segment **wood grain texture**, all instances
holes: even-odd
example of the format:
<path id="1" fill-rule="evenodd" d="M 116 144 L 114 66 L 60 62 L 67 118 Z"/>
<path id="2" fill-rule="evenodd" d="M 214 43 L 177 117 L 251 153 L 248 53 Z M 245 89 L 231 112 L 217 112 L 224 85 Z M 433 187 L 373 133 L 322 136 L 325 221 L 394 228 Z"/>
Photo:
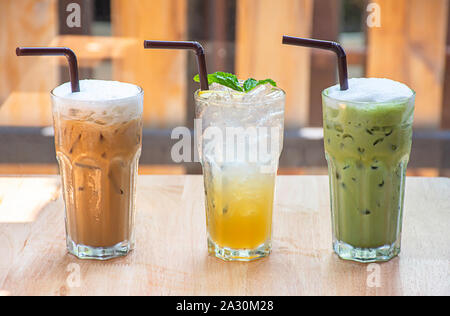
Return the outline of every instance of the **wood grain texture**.
<path id="1" fill-rule="evenodd" d="M 303 37 L 310 37 L 312 24 L 313 0 L 285 0 L 281 1 L 263 0 L 237 0 L 236 49 L 236 72 L 239 77 L 245 79 L 251 77 L 259 80 L 271 77 L 287 93 L 286 104 L 286 125 L 297 127 L 308 124 L 309 103 L 310 51 L 303 48 L 281 45 L 282 35 L 287 35 Z"/>
<path id="2" fill-rule="evenodd" d="M 112 28 L 114 36 L 128 37 L 136 40 L 138 44 L 131 47 L 126 51 L 126 59 L 113 61 L 113 73 L 114 79 L 139 85 L 145 90 L 144 107 L 144 125 L 155 127 L 168 127 L 177 126 L 185 123 L 186 115 L 186 51 L 150 50 L 143 50 L 143 40 L 186 40 L 187 25 L 186 20 L 186 0 L 112 0 L 111 7 Z"/>
<path id="3" fill-rule="evenodd" d="M 65 243 L 63 205 L 58 177 L 22 178 L 0 178 L 0 293 L 16 295 L 123 295 L 132 294 L 155 295 L 415 295 L 449 295 L 450 251 L 450 179 L 407 178 L 402 254 L 392 261 L 378 265 L 380 276 L 380 287 L 368 287 L 367 279 L 373 275 L 368 265 L 342 261 L 331 251 L 331 233 L 327 176 L 278 177 L 274 217 L 273 253 L 266 259 L 250 263 L 227 263 L 207 255 L 202 176 L 140 176 L 138 182 L 137 223 L 137 249 L 127 257 L 105 262 L 81 261 L 66 253 Z M 21 198 L 29 195 L 27 201 Z"/>
<path id="4" fill-rule="evenodd" d="M 0 108 L 5 101 L 11 102 L 11 92 L 26 92 L 25 101 L 17 107 L 11 107 L 1 111 L 1 125 L 13 125 L 16 120 L 28 120 L 27 117 L 33 118 L 36 124 L 46 125 L 51 115 L 48 111 L 50 98 L 49 91 L 55 87 L 57 80 L 57 57 L 17 57 L 14 50 L 18 46 L 47 46 L 57 34 L 57 0 L 19 0 L 17 1 L 0 1 L 0 63 L 1 67 L 0 76 Z M 44 97 L 45 102 L 41 103 L 41 91 L 48 94 Z"/>
<path id="5" fill-rule="evenodd" d="M 415 120 L 415 126 L 439 128 L 441 121 L 442 102 L 445 66 L 447 22 L 448 16 L 448 0 L 431 0 L 427 1 L 417 0 L 375 0 L 371 2 L 377 3 L 381 10 L 381 27 L 368 27 L 368 52 L 367 77 L 385 77 L 406 83 L 417 92 Z"/>

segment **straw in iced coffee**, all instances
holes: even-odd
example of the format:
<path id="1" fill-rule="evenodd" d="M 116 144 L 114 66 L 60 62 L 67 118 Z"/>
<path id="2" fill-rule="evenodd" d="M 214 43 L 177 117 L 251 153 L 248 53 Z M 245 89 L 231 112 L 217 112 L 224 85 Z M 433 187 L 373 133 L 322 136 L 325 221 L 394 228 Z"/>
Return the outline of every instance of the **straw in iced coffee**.
<path id="1" fill-rule="evenodd" d="M 71 85 L 72 92 L 80 92 L 79 78 L 78 73 L 78 67 L 77 58 L 75 54 L 70 48 L 62 47 L 16 47 L 16 55 L 19 56 L 64 56 L 67 58 L 69 66 L 69 70 Z"/>

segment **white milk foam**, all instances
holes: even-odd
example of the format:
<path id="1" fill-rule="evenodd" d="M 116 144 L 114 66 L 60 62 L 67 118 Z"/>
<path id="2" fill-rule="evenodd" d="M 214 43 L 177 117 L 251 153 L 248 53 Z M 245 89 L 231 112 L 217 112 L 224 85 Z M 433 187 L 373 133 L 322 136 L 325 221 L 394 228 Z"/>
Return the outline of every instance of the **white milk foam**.
<path id="1" fill-rule="evenodd" d="M 382 103 L 393 102 L 408 99 L 415 93 L 406 85 L 389 79 L 375 78 L 354 78 L 349 80 L 349 90 L 340 91 L 340 85 L 333 86 L 327 89 L 327 95 L 332 98 L 340 101 L 357 102 L 365 102 Z"/>
<path id="2" fill-rule="evenodd" d="M 102 118 L 114 121 L 129 119 L 140 115 L 143 110 L 143 99 L 140 88 L 132 84 L 115 81 L 97 80 L 80 80 L 80 92 L 72 93 L 70 81 L 55 88 L 51 93 L 54 95 L 53 100 L 54 111 L 69 117 L 80 118 L 78 117 L 86 118 L 86 115 L 94 119 Z"/>

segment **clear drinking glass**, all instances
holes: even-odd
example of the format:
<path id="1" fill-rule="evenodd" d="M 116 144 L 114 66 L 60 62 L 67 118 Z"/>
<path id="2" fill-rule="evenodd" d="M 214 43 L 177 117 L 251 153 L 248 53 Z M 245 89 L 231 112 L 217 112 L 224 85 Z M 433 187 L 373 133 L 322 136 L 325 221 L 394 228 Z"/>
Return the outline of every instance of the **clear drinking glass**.
<path id="1" fill-rule="evenodd" d="M 217 92 L 199 91 L 195 94 L 196 108 L 196 116 L 201 125 L 201 134 L 197 132 L 197 141 L 203 170 L 206 201 L 206 221 L 208 236 L 208 247 L 209 253 L 224 260 L 233 261 L 248 261 L 267 256 L 271 251 L 272 219 L 276 175 L 283 142 L 285 94 L 282 90 L 268 87 L 256 88 L 267 92 L 262 96 L 253 98 L 249 95 L 227 91 Z"/>
<path id="2" fill-rule="evenodd" d="M 66 240 L 68 251 L 79 258 L 104 260 L 125 255 L 134 248 L 134 228 L 136 185 L 138 162 L 141 153 L 143 90 L 135 85 L 136 95 L 110 100 L 79 100 L 72 97 L 59 97 L 52 91 L 53 114 L 56 152 L 62 178 L 65 207 Z M 82 88 L 84 83 L 80 81 Z"/>
<path id="3" fill-rule="evenodd" d="M 402 219 L 406 170 L 411 148 L 415 94 L 406 99 L 380 103 L 342 101 L 329 97 L 326 89 L 323 93 L 324 137 L 326 157 L 328 162 L 330 186 L 333 239 L 333 249 L 343 259 L 364 262 L 387 261 L 399 254 L 401 242 Z"/>

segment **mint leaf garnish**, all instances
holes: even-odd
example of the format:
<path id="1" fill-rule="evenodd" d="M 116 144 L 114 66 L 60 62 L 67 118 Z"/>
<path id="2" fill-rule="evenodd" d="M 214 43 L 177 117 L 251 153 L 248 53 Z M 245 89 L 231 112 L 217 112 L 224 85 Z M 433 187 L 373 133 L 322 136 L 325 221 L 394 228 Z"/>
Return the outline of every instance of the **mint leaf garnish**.
<path id="1" fill-rule="evenodd" d="M 258 81 L 252 78 L 248 79 L 244 82 L 243 87 L 245 92 L 248 92 L 252 90 L 256 87 L 260 85 L 266 84 L 268 83 L 275 87 L 277 86 L 274 80 L 270 79 L 260 80 Z"/>
<path id="2" fill-rule="evenodd" d="M 208 84 L 217 83 L 232 89 L 236 91 L 243 92 L 248 92 L 252 90 L 256 87 L 260 85 L 266 84 L 268 83 L 275 87 L 277 86 L 275 81 L 271 79 L 259 80 L 258 82 L 256 79 L 250 78 L 245 81 L 242 86 L 239 82 L 238 78 L 233 74 L 222 72 L 217 72 L 213 74 L 208 74 Z M 200 82 L 198 74 L 192 79 L 196 82 Z"/>
<path id="3" fill-rule="evenodd" d="M 260 80 L 258 83 L 258 85 L 266 84 L 268 83 L 275 87 L 277 87 L 277 85 L 275 81 L 271 79 L 266 79 L 264 80 Z"/>
<path id="4" fill-rule="evenodd" d="M 244 91 L 247 92 L 251 90 L 257 86 L 258 85 L 258 81 L 252 78 L 250 78 L 246 80 L 243 85 Z"/>
<path id="5" fill-rule="evenodd" d="M 233 74 L 222 72 L 217 72 L 213 74 L 208 74 L 208 84 L 217 83 L 237 91 L 243 92 L 243 88 L 240 86 L 238 78 Z M 194 82 L 200 82 L 199 78 L 199 74 L 194 77 Z"/>

